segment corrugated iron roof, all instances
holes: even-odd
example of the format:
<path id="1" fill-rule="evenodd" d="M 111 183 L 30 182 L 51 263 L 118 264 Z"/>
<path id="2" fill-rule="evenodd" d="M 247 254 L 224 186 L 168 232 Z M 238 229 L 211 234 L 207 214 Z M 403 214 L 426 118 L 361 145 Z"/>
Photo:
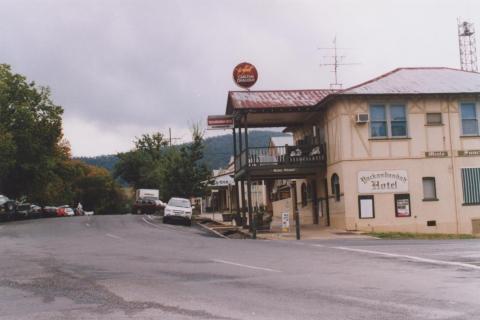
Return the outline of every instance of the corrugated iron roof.
<path id="1" fill-rule="evenodd" d="M 399 68 L 363 83 L 340 91 L 328 89 L 298 90 L 247 91 L 230 91 L 228 95 L 226 114 L 233 114 L 234 110 L 267 111 L 293 112 L 298 111 L 310 111 L 328 96 L 335 96 L 351 94 L 357 95 L 362 94 L 444 94 L 467 93 L 480 93 L 480 73 L 442 67 L 420 67 L 416 68 Z"/>
<path id="2" fill-rule="evenodd" d="M 252 110 L 259 109 L 300 108 L 311 107 L 315 106 L 327 96 L 330 94 L 335 92 L 335 90 L 325 89 L 319 89 L 315 90 L 303 90 L 259 91 L 233 91 L 229 92 L 227 107 L 227 114 L 231 114 L 233 110 L 246 109 Z"/>
<path id="3" fill-rule="evenodd" d="M 339 94 L 430 94 L 453 93 L 480 93 L 480 73 L 474 72 L 470 72 L 456 69 L 440 67 L 424 67 L 422 68 L 399 68 L 368 81 L 341 91 Z"/>

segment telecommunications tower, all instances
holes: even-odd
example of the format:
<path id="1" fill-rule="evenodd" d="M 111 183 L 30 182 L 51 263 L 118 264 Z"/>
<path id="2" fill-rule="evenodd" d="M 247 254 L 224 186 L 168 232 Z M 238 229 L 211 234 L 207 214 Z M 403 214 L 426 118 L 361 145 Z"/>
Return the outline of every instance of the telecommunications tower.
<path id="1" fill-rule="evenodd" d="M 461 22 L 458 18 L 458 33 L 459 45 L 460 61 L 461 69 L 465 71 L 471 71 L 476 72 L 478 71 L 477 62 L 476 47 L 475 32 L 473 23 L 465 21 Z"/>

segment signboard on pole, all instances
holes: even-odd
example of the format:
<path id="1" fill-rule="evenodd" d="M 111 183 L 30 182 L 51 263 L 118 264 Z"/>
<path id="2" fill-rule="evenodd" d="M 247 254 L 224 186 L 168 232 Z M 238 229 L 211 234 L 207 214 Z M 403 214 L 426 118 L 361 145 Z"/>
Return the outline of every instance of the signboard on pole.
<path id="1" fill-rule="evenodd" d="M 289 222 L 289 212 L 282 212 L 281 217 L 282 215 L 282 232 L 288 232 L 289 230 L 290 225 Z"/>
<path id="2" fill-rule="evenodd" d="M 235 67 L 233 71 L 233 79 L 235 84 L 242 88 L 247 89 L 251 87 L 255 84 L 258 79 L 258 74 L 257 70 L 254 65 L 247 62 L 242 62 Z"/>
<path id="3" fill-rule="evenodd" d="M 212 130 L 219 129 L 223 130 L 228 129 L 233 129 L 234 125 L 234 120 L 232 116 L 224 115 L 212 115 L 207 117 L 207 129 Z"/>

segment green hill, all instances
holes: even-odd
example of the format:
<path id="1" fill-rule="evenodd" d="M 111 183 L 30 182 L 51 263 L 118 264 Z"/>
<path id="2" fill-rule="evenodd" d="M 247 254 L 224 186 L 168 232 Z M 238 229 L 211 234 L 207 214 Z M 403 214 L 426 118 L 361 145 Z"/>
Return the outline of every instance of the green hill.
<path id="1" fill-rule="evenodd" d="M 205 139 L 205 144 L 204 161 L 209 169 L 215 169 L 223 167 L 227 165 L 230 158 L 233 153 L 232 134 L 226 134 Z M 119 158 L 115 155 L 99 155 L 101 156 L 89 157 L 76 157 L 75 159 L 85 162 L 85 163 L 105 168 L 111 171 L 114 167 Z M 283 136 L 287 134 L 281 132 L 265 131 L 253 131 L 249 133 L 249 146 L 254 147 L 260 147 L 267 146 L 270 138 L 276 136 Z"/>

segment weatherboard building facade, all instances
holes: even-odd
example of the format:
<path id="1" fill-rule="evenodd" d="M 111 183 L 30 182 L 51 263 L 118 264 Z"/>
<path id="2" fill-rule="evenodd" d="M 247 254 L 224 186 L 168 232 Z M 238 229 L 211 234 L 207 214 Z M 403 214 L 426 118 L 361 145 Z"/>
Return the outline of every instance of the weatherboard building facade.
<path id="1" fill-rule="evenodd" d="M 400 68 L 364 83 L 341 91 L 323 90 L 305 90 L 229 92 L 226 114 L 233 117 L 235 124 L 235 180 L 239 182 L 260 179 L 268 181 L 290 179 L 297 200 L 285 201 L 283 206 L 272 206 L 274 216 L 278 217 L 286 211 L 293 215 L 298 211 L 300 224 L 317 224 L 345 230 L 451 233 L 480 233 L 480 74 L 447 68 Z M 279 156 L 272 155 L 272 151 L 248 148 L 248 129 L 260 127 L 285 127 L 293 136 L 293 146 L 283 146 Z"/>

